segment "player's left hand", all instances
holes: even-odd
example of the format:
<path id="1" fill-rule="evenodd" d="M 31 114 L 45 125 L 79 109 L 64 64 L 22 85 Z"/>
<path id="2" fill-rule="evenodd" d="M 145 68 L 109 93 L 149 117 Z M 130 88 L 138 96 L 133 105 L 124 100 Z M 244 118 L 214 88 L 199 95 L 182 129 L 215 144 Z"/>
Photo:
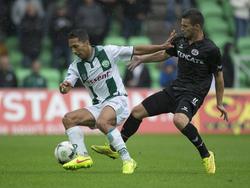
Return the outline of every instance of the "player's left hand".
<path id="1" fill-rule="evenodd" d="M 217 108 L 221 113 L 220 117 L 224 117 L 222 118 L 228 122 L 228 115 L 226 110 L 224 106 L 221 104 L 222 105 L 217 105 Z"/>

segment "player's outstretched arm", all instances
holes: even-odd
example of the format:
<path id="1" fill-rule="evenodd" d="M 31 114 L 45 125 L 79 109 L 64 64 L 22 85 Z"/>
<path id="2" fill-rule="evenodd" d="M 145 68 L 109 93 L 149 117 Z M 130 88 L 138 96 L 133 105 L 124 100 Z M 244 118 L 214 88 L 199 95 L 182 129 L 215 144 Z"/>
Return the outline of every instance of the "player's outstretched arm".
<path id="1" fill-rule="evenodd" d="M 171 48 L 173 48 L 172 42 L 174 38 L 176 35 L 175 29 L 170 35 L 166 41 L 162 44 L 158 45 L 145 45 L 135 46 L 134 48 L 133 55 L 140 55 L 151 54 L 159 51 L 164 50 Z"/>
<path id="2" fill-rule="evenodd" d="M 223 105 L 223 99 L 224 89 L 224 85 L 223 72 L 221 71 L 219 71 L 214 74 L 215 80 L 216 95 L 217 103 L 217 108 L 221 113 L 221 118 L 222 116 L 224 120 L 228 121 L 228 116 L 226 110 Z"/>
<path id="3" fill-rule="evenodd" d="M 136 67 L 142 63 L 157 62 L 163 61 L 169 58 L 170 56 L 164 51 L 161 51 L 151 54 L 139 56 L 133 56 L 133 57 L 129 64 L 128 65 L 128 69 L 130 70 L 134 70 L 135 68 Z"/>

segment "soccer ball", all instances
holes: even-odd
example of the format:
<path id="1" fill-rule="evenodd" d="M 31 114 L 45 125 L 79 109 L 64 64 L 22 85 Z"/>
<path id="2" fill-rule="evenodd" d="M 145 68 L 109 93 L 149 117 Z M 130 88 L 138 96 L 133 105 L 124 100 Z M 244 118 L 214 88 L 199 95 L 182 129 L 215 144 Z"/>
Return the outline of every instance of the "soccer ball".
<path id="1" fill-rule="evenodd" d="M 77 153 L 76 152 L 77 145 L 76 144 L 72 144 L 68 141 L 64 141 L 60 143 L 56 146 L 54 153 L 55 155 L 55 157 L 59 163 L 63 164 L 68 162 L 76 157 Z"/>

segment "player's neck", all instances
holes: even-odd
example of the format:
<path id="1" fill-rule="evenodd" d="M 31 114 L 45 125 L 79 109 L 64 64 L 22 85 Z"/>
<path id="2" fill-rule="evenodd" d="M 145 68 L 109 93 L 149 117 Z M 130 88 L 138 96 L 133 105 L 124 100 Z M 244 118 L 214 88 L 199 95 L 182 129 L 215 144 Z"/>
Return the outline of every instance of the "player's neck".
<path id="1" fill-rule="evenodd" d="M 199 32 L 198 32 L 195 34 L 194 35 L 189 41 L 190 44 L 195 43 L 193 42 L 199 41 L 204 39 L 204 35 L 203 31 Z"/>
<path id="2" fill-rule="evenodd" d="M 90 54 L 90 55 L 87 60 L 88 61 L 92 61 L 94 57 L 95 51 L 95 47 L 94 49 L 91 45 Z"/>

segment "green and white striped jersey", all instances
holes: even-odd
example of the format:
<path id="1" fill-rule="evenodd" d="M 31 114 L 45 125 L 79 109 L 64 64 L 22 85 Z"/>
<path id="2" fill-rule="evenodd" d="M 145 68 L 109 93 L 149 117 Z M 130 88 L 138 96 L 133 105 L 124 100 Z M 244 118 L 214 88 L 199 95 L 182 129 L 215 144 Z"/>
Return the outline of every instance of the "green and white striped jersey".
<path id="1" fill-rule="evenodd" d="M 131 59 L 133 52 L 133 46 L 120 46 L 109 45 L 105 46 L 94 46 L 94 54 L 92 54 L 91 61 L 84 61 L 78 57 L 70 64 L 65 81 L 69 82 L 74 86 L 79 77 L 83 84 L 89 92 L 93 104 L 101 103 L 107 99 L 111 98 L 115 96 L 123 95 L 127 95 L 125 88 L 116 63 L 119 61 L 128 61 Z"/>

